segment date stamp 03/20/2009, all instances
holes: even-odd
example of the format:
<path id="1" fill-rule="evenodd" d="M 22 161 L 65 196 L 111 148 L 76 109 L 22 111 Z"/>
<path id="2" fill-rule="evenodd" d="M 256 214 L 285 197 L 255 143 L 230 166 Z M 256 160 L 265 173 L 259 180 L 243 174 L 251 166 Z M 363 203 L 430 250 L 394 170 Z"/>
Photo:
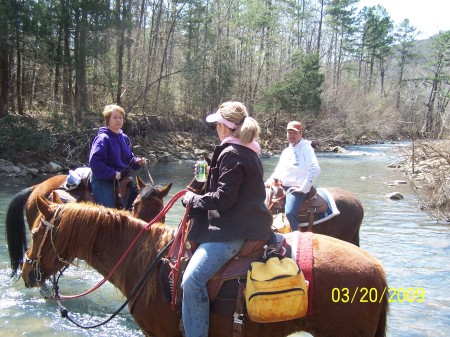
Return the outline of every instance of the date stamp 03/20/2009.
<path id="1" fill-rule="evenodd" d="M 351 289 L 343 287 L 344 288 L 333 288 L 331 294 L 331 300 L 335 303 L 339 302 L 344 303 L 352 303 L 356 302 L 365 303 L 381 303 L 386 294 L 389 303 L 422 303 L 425 299 L 425 292 L 424 288 L 415 288 L 411 287 L 407 288 L 400 287 L 398 288 L 394 287 L 384 288 L 382 291 L 376 288 L 358 287 Z"/>

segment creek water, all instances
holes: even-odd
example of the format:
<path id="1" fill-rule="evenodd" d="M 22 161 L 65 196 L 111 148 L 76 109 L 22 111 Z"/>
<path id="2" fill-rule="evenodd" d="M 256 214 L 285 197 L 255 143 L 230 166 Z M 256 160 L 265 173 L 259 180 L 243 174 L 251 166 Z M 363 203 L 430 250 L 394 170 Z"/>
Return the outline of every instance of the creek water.
<path id="1" fill-rule="evenodd" d="M 363 203 L 365 214 L 360 233 L 360 246 L 379 260 L 385 269 L 389 286 L 397 291 L 390 304 L 387 337 L 431 336 L 448 336 L 450 329 L 450 262 L 450 224 L 440 224 L 418 209 L 416 196 L 410 184 L 390 186 L 389 182 L 406 179 L 400 172 L 386 167 L 389 163 L 398 160 L 395 149 L 405 144 L 387 144 L 381 145 L 349 147 L 346 154 L 319 153 L 318 156 L 322 171 L 316 185 L 320 187 L 339 187 L 349 190 L 358 196 Z M 22 279 L 16 280 L 9 277 L 10 273 L 4 226 L 6 209 L 14 194 L 37 181 L 29 179 L 17 178 L 3 181 L 0 190 L 0 317 L 2 322 L 0 336 L 86 336 L 107 337 L 143 336 L 126 308 L 111 322 L 98 328 L 86 330 L 79 328 L 60 316 L 57 304 L 43 299 L 37 289 L 25 289 Z M 64 302 L 72 317 L 87 325 L 102 322 L 123 303 L 124 298 L 111 284 L 107 283 L 97 291 L 80 299 Z M 174 183 L 169 197 L 187 186 L 193 174 L 193 162 L 176 163 L 157 163 L 148 166 L 154 180 L 159 184 Z M 62 294 L 78 294 L 97 284 L 102 278 L 98 273 L 82 263 L 80 268 L 69 268 L 60 282 Z M 184 210 L 178 201 L 166 217 L 166 222 L 173 226 L 178 225 Z M 278 157 L 263 159 L 267 178 L 277 163 Z M 395 190 L 406 196 L 401 200 L 387 200 L 384 195 Z M 420 296 L 413 301 L 407 291 L 414 292 Z M 303 332 L 292 336 L 310 336 Z"/>

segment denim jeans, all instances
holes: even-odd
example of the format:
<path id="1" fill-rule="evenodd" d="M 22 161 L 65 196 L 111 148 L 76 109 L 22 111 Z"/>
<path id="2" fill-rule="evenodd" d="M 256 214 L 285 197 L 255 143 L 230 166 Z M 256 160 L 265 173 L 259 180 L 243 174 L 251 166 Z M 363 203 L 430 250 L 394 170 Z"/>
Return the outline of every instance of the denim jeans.
<path id="1" fill-rule="evenodd" d="M 114 180 L 98 179 L 92 174 L 91 177 L 91 186 L 92 190 L 96 203 L 108 207 L 113 208 L 116 206 L 114 188 Z"/>
<path id="2" fill-rule="evenodd" d="M 289 187 L 283 186 L 286 192 L 285 211 L 286 216 L 290 224 L 292 231 L 295 231 L 299 229 L 299 224 L 297 218 L 302 204 L 306 197 L 306 193 L 289 193 L 288 191 Z"/>
<path id="3" fill-rule="evenodd" d="M 207 337 L 209 328 L 209 316 L 210 306 L 206 283 L 226 262 L 236 255 L 246 240 L 236 240 L 228 242 L 214 242 L 202 243 L 194 253 L 184 273 L 182 283 L 183 294 L 182 305 L 182 318 L 185 331 L 186 337 Z"/>

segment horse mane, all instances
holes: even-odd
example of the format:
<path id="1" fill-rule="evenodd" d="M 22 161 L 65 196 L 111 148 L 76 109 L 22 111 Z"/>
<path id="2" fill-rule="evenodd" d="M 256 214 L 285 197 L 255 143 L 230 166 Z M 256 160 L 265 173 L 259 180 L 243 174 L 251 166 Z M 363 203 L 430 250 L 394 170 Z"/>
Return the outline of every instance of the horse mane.
<path id="1" fill-rule="evenodd" d="M 90 203 L 66 203 L 61 209 L 59 216 L 59 223 L 55 246 L 61 257 L 71 261 L 80 255 L 91 267 L 95 259 L 110 259 L 113 267 L 118 260 L 147 223 L 132 216 L 130 212 L 123 210 L 112 209 Z M 173 230 L 161 223 L 154 223 L 149 231 L 145 231 L 139 238 L 131 250 L 113 275 L 111 282 L 124 292 L 126 288 L 126 280 L 132 275 L 141 275 L 156 255 L 170 240 L 173 236 Z M 157 290 L 157 274 L 152 272 L 151 278 L 146 284 L 148 297 L 153 297 Z M 97 270 L 101 273 L 110 272 Z M 114 249 L 115 253 L 110 250 Z"/>

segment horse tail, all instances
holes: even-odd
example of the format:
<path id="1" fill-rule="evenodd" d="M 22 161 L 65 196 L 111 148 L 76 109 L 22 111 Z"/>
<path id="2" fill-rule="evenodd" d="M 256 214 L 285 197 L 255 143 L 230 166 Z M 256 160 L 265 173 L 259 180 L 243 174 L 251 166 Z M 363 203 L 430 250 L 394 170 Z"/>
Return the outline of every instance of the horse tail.
<path id="1" fill-rule="evenodd" d="M 378 273 L 379 273 L 382 285 L 382 289 L 386 291 L 383 292 L 383 297 L 381 301 L 381 310 L 377 330 L 374 337 L 385 337 L 387 328 L 387 319 L 389 311 L 388 290 L 388 286 L 385 273 L 381 265 L 378 262 L 376 265 Z"/>
<path id="2" fill-rule="evenodd" d="M 16 194 L 11 201 L 8 207 L 5 226 L 6 226 L 6 232 L 8 248 L 12 272 L 11 277 L 15 276 L 19 267 L 21 267 L 23 263 L 23 256 L 27 249 L 27 244 L 25 223 L 24 216 L 24 208 L 26 203 L 34 188 L 34 186 L 25 189 Z"/>

